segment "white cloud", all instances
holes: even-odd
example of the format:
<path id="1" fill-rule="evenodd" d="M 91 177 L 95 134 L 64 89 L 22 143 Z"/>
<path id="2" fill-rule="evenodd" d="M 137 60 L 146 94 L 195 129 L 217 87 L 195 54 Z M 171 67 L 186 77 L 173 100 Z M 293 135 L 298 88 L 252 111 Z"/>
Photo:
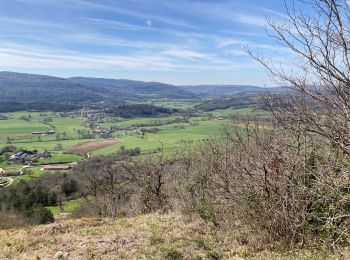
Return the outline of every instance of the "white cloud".
<path id="1" fill-rule="evenodd" d="M 183 62 L 173 55 L 177 54 L 173 51 L 156 55 L 153 53 L 135 53 L 131 55 L 117 55 L 113 54 L 97 55 L 93 55 L 88 53 L 76 52 L 63 49 L 55 49 L 42 46 L 32 46 L 15 44 L 7 44 L 0 41 L 0 67 L 7 68 L 19 68 L 23 69 L 27 68 L 38 69 L 126 69 L 130 70 L 159 71 L 220 71 L 240 68 L 247 66 L 234 61 L 224 60 L 208 55 L 189 51 L 185 50 L 178 50 L 178 55 L 187 55 L 187 57 L 194 57 L 202 59 L 207 59 L 208 62 L 194 63 Z"/>
<path id="2" fill-rule="evenodd" d="M 254 26 L 263 27 L 265 28 L 267 26 L 267 22 L 265 17 L 261 16 L 248 14 L 238 13 L 234 13 L 230 14 L 226 14 L 225 17 L 226 18 L 231 20 L 237 22 L 245 24 Z"/>

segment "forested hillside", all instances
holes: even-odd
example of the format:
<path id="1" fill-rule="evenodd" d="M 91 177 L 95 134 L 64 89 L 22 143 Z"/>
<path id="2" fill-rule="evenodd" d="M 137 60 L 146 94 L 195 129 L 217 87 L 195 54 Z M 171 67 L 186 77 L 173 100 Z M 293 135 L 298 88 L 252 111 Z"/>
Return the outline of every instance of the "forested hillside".
<path id="1" fill-rule="evenodd" d="M 48 76 L 8 72 L 0 72 L 0 91 L 2 94 L 1 102 L 20 102 L 24 103 L 33 102 L 44 102 L 74 104 L 89 104 L 103 101 L 108 102 L 123 103 L 128 100 L 144 100 L 151 97 L 160 98 L 195 98 L 194 94 L 175 86 L 154 82 L 145 82 L 126 80 L 100 79 L 96 78 L 72 78 L 68 79 Z"/>
<path id="2" fill-rule="evenodd" d="M 235 95 L 237 97 L 247 96 L 248 94 L 255 95 L 268 91 L 268 89 L 252 86 L 213 86 L 202 85 L 194 86 L 177 86 L 156 82 L 146 82 L 121 79 L 87 78 L 81 77 L 67 78 L 63 78 L 41 75 L 28 74 L 9 72 L 0 72 L 0 91 L 2 95 L 0 102 L 0 106 L 6 106 L 5 102 L 14 102 L 13 106 L 17 107 L 22 103 L 39 103 L 38 107 L 43 106 L 44 103 L 60 104 L 83 105 L 99 104 L 103 103 L 110 104 L 123 104 L 129 101 L 145 101 L 151 99 L 191 99 L 198 100 L 201 98 L 209 98 Z M 29 109 L 34 105 L 28 105 Z M 7 110 L 5 111 L 13 111 L 13 109 Z M 249 105 L 252 102 L 248 101 Z"/>

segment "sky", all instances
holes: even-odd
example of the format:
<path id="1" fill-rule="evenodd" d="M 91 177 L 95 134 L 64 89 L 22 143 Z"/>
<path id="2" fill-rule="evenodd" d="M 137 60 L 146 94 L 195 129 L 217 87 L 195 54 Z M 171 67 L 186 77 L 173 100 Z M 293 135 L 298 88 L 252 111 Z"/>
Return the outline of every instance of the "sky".
<path id="1" fill-rule="evenodd" d="M 0 0 L 0 70 L 51 75 L 63 77 L 80 76 L 130 79 L 149 81 L 156 81 L 179 85 L 196 84 L 245 84 L 267 86 L 272 83 L 263 68 L 242 49 L 248 48 L 267 57 L 280 58 L 280 62 L 288 62 L 290 52 L 286 49 L 277 45 L 273 39 L 266 34 L 266 17 L 277 21 L 285 18 L 282 0 L 107 0 Z"/>

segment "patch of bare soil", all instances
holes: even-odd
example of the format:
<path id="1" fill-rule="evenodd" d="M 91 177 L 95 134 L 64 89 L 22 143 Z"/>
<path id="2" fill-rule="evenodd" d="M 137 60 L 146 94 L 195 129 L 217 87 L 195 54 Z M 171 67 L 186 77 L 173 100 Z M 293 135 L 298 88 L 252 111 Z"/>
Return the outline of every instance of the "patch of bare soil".
<path id="1" fill-rule="evenodd" d="M 73 148 L 68 149 L 68 152 L 72 153 L 77 154 L 83 155 L 93 151 L 101 149 L 115 144 L 119 144 L 123 142 L 122 141 L 121 139 L 110 139 L 106 140 L 103 140 L 88 142 L 77 145 L 72 147 Z"/>

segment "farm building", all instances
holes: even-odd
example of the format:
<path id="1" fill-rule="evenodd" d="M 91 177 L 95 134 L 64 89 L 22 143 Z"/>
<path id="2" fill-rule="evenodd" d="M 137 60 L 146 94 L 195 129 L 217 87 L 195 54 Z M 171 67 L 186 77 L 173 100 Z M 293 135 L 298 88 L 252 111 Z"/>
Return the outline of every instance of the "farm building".
<path id="1" fill-rule="evenodd" d="M 110 134 L 114 132 L 112 130 L 104 129 L 96 128 L 98 129 L 94 129 L 93 132 L 97 134 Z"/>
<path id="2" fill-rule="evenodd" d="M 25 150 L 21 150 L 23 151 L 17 152 L 17 153 L 10 156 L 8 160 L 11 161 L 18 161 L 23 160 L 29 155 L 34 154 L 34 152 L 29 151 Z"/>
<path id="3" fill-rule="evenodd" d="M 3 171 L 2 173 L 0 170 L 0 176 L 3 177 L 16 177 L 21 175 L 21 172 L 17 171 L 18 172 L 7 172 Z"/>
<path id="4" fill-rule="evenodd" d="M 55 131 L 51 130 L 50 131 L 46 131 L 32 132 L 32 135 L 51 135 L 57 133 Z"/>
<path id="5" fill-rule="evenodd" d="M 68 170 L 72 168 L 72 166 L 70 165 L 46 165 L 42 168 L 45 170 Z"/>

